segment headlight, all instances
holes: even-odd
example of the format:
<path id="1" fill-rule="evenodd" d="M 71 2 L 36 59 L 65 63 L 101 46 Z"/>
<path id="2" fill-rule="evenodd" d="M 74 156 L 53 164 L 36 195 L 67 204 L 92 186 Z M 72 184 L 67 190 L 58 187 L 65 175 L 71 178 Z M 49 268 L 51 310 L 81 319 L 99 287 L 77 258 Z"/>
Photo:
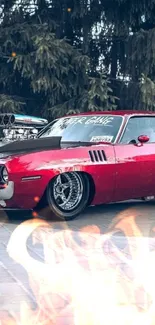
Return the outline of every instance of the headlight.
<path id="1" fill-rule="evenodd" d="M 5 166 L 2 171 L 2 179 L 6 184 L 8 181 L 9 177 L 8 176 L 8 172 Z"/>

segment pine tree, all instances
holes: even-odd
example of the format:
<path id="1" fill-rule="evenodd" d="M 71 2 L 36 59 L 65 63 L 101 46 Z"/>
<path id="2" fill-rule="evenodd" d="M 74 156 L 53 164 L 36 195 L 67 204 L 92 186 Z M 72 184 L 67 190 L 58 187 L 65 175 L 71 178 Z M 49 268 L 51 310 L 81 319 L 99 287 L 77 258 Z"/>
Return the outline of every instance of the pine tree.
<path id="1" fill-rule="evenodd" d="M 102 0 L 102 10 L 106 18 L 107 30 L 111 30 L 111 40 L 109 39 L 109 53 L 107 57 L 104 61 L 105 66 L 110 70 L 110 76 L 115 95 L 119 97 L 118 107 L 125 109 L 126 108 L 133 109 L 154 110 L 155 108 L 154 102 L 155 88 L 155 27 L 155 0 L 116 0 L 106 1 Z"/>
<path id="2" fill-rule="evenodd" d="M 111 109 L 115 108 L 115 98 L 112 93 L 106 73 L 100 73 L 92 69 L 92 63 L 90 52 L 90 32 L 95 19 L 99 19 L 99 13 L 92 19 L 89 10 L 88 4 L 79 7 L 77 3 L 79 1 L 74 1 L 74 9 L 68 0 L 62 1 L 52 1 L 38 0 L 37 5 L 32 1 L 18 2 L 17 6 L 15 1 L 4 2 L 2 21 L 0 27 L 0 111 L 22 111 L 29 114 L 42 115 L 47 116 L 52 118 L 58 116 L 63 115 L 71 111 L 83 111 L 101 109 Z M 84 21 L 86 14 L 89 19 L 89 26 L 84 25 Z M 80 30 L 82 27 L 83 39 L 80 45 Z M 77 25 L 81 20 L 83 24 L 78 29 Z M 67 26 L 70 19 L 70 31 Z M 77 41 L 75 41 L 77 35 Z"/>

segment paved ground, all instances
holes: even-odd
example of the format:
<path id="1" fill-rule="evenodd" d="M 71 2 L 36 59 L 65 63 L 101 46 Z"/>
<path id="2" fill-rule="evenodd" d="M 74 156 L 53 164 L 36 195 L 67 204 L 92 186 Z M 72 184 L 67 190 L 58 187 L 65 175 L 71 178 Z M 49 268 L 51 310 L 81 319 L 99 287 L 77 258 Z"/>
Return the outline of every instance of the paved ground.
<path id="1" fill-rule="evenodd" d="M 25 211 L 21 213 L 15 211 L 11 213 L 9 211 L 7 214 L 1 211 L 0 238 L 0 311 L 8 311 L 15 315 L 19 310 L 20 305 L 22 301 L 25 301 L 34 308 L 36 307 L 36 303 L 35 298 L 29 284 L 29 281 L 27 273 L 31 272 L 31 260 L 25 255 L 22 243 L 26 237 L 26 246 L 28 254 L 36 261 L 44 261 L 45 256 L 46 254 L 46 260 L 50 260 L 51 256 L 43 250 L 43 246 L 40 242 L 40 233 L 34 234 L 34 237 L 30 236 L 31 231 L 34 229 L 35 222 L 31 223 L 31 214 Z M 155 204 L 150 202 L 146 203 L 140 202 L 128 202 L 124 203 L 113 204 L 102 208 L 102 206 L 89 208 L 85 213 L 72 222 L 68 223 L 67 228 L 73 231 L 74 236 L 78 242 L 79 229 L 91 225 L 97 226 L 103 234 L 108 231 L 110 224 L 115 220 L 126 220 L 133 217 L 136 218 L 136 224 L 145 238 L 151 237 L 153 241 L 154 234 L 155 216 Z M 64 224 L 53 219 L 52 221 L 48 221 L 48 225 L 46 225 L 40 229 L 44 235 L 44 239 L 47 240 L 49 246 L 53 235 L 51 230 L 54 224 L 55 230 L 62 229 Z M 139 236 L 135 227 L 128 223 L 128 225 L 121 224 L 120 228 L 123 229 L 127 236 Z M 122 235 L 119 231 L 115 236 L 115 244 L 121 251 L 122 247 Z M 8 255 L 7 251 L 7 246 L 10 240 L 11 234 L 15 234 L 10 245 L 12 251 Z M 34 272 L 36 272 L 36 277 L 40 269 L 34 266 Z M 20 228 L 17 228 L 27 220 L 29 221 Z M 90 231 L 87 227 L 84 232 Z M 9 255 L 10 254 L 14 258 L 12 259 Z M 97 231 L 96 227 L 93 232 Z"/>

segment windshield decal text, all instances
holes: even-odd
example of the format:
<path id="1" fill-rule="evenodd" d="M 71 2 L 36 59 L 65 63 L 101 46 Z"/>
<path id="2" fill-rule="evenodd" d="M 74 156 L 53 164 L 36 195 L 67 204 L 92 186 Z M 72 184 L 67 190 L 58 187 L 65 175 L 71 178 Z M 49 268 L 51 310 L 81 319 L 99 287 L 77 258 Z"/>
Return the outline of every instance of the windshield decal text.
<path id="1" fill-rule="evenodd" d="M 76 124 L 80 124 L 91 125 L 89 124 L 96 125 L 103 125 L 107 126 L 108 125 L 110 126 L 111 123 L 114 119 L 114 117 L 110 116 L 93 116 L 89 117 L 85 116 L 86 117 L 77 117 L 69 118 L 68 121 L 64 121 L 68 123 L 65 124 L 71 124 L 71 125 Z"/>
<path id="2" fill-rule="evenodd" d="M 115 117 L 107 116 L 95 116 L 93 117 L 92 117 L 88 119 L 87 120 L 85 123 L 86 124 L 101 125 L 110 125 L 114 118 Z"/>

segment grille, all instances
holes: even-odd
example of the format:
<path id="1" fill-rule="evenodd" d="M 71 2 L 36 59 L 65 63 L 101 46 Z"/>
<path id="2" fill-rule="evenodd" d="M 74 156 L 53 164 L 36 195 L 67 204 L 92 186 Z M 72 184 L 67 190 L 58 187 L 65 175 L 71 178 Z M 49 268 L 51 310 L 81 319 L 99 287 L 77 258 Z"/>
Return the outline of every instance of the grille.
<path id="1" fill-rule="evenodd" d="M 92 162 L 100 162 L 107 161 L 105 153 L 103 150 L 90 150 L 89 153 L 90 158 Z"/>

